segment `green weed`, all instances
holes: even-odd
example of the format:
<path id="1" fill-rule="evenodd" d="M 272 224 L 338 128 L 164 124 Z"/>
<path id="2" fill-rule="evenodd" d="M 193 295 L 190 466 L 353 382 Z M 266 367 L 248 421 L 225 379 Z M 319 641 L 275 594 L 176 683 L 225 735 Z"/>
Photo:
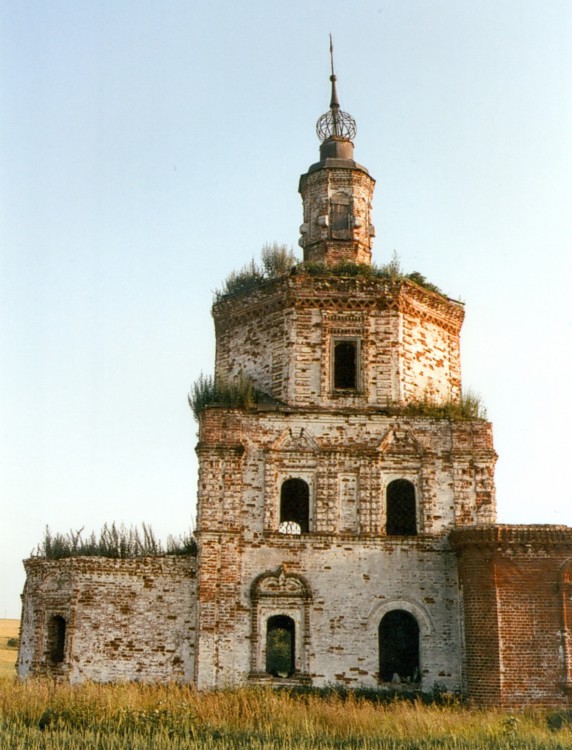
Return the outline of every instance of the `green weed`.
<path id="1" fill-rule="evenodd" d="M 206 406 L 213 405 L 248 409 L 253 407 L 258 401 L 262 395 L 255 388 L 252 382 L 247 377 L 239 376 L 232 380 L 226 380 L 209 376 L 205 376 L 201 374 L 192 387 L 188 399 L 193 414 L 197 420 L 201 412 Z"/>
<path id="2" fill-rule="evenodd" d="M 196 555 L 196 542 L 191 532 L 178 536 L 169 535 L 165 548 L 155 536 L 151 527 L 143 522 L 141 529 L 132 526 L 128 528 L 113 523 L 104 525 L 97 536 L 94 532 L 85 536 L 83 528 L 77 531 L 70 530 L 66 533 L 53 533 L 46 527 L 43 540 L 32 553 L 32 557 L 38 557 L 53 560 L 82 556 L 97 556 L 122 559 L 135 557 L 156 556 L 167 554 L 179 555 L 184 554 Z"/>

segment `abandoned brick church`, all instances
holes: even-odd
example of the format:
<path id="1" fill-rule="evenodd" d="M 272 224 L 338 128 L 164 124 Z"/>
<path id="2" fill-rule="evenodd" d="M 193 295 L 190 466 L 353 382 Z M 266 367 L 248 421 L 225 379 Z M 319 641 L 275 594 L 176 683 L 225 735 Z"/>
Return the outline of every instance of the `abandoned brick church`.
<path id="1" fill-rule="evenodd" d="M 201 689 L 253 684 L 296 684 L 424 690 L 439 686 L 464 694 L 481 706 L 569 705 L 572 692 L 572 527 L 496 525 L 492 426 L 477 415 L 423 409 L 422 405 L 461 403 L 460 331 L 465 311 L 460 303 L 402 276 L 371 273 L 373 177 L 354 160 L 355 122 L 339 108 L 333 71 L 331 109 L 319 119 L 320 159 L 299 179 L 304 213 L 300 230 L 304 261 L 290 272 L 215 301 L 213 308 L 216 336 L 215 375 L 222 383 L 246 377 L 263 397 L 250 406 L 235 407 L 213 402 L 199 413 L 197 555 L 112 559 L 97 557 L 27 560 L 18 669 L 21 677 L 49 673 L 75 682 L 125 680 L 189 682 Z"/>

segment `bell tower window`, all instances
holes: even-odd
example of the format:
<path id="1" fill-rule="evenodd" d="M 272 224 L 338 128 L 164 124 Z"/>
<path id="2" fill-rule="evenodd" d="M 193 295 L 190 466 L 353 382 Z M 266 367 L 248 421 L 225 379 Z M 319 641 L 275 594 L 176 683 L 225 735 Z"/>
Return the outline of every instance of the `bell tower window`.
<path id="1" fill-rule="evenodd" d="M 386 533 L 389 535 L 417 535 L 417 529 L 415 487 L 410 481 L 403 479 L 398 479 L 388 483 L 386 495 Z"/>
<path id="2" fill-rule="evenodd" d="M 330 205 L 330 214 L 329 219 L 331 234 L 332 238 L 343 239 L 351 239 L 352 219 L 351 199 L 347 194 L 339 193 L 332 197 Z"/>
<path id="3" fill-rule="evenodd" d="M 349 205 L 345 205 L 340 203 L 333 203 L 331 207 L 331 211 L 330 224 L 332 231 L 346 230 L 350 229 L 350 219 L 351 217 Z"/>
<path id="4" fill-rule="evenodd" d="M 281 533 L 299 534 L 309 532 L 309 486 L 304 480 L 297 478 L 287 479 L 282 485 L 280 496 L 280 529 Z"/>
<path id="5" fill-rule="evenodd" d="M 334 341 L 333 348 L 333 388 L 336 390 L 358 390 L 358 370 L 359 348 L 359 341 L 355 340 L 342 340 Z"/>

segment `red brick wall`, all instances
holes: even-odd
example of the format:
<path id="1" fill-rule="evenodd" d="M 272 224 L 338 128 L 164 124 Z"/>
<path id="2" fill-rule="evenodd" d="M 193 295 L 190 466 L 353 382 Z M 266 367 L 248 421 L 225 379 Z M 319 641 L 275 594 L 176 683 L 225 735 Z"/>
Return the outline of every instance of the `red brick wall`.
<path id="1" fill-rule="evenodd" d="M 565 618 L 565 607 L 569 606 L 562 590 L 562 566 L 572 555 L 572 528 L 540 526 L 496 526 L 453 531 L 451 539 L 459 560 L 459 573 L 464 609 L 467 692 L 470 698 L 481 704 L 509 707 L 569 705 L 570 701 L 565 654 Z"/>

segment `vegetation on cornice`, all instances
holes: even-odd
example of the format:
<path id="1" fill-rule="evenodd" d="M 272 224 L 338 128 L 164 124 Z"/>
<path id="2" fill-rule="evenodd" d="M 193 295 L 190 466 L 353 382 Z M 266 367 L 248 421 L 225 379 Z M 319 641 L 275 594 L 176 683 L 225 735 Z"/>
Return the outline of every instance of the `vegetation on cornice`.
<path id="1" fill-rule="evenodd" d="M 262 395 L 254 386 L 251 380 L 243 376 L 238 376 L 232 381 L 201 374 L 192 387 L 187 399 L 197 421 L 202 410 L 209 405 L 215 405 L 233 408 L 252 408 L 259 400 Z"/>
<path id="2" fill-rule="evenodd" d="M 219 301 L 229 296 L 254 290 L 260 286 L 266 281 L 289 274 L 298 262 L 292 249 L 283 244 L 274 243 L 270 244 L 266 243 L 261 250 L 261 265 L 257 264 L 254 260 L 237 271 L 232 271 L 223 283 L 221 288 L 214 291 L 215 301 Z"/>
<path id="3" fill-rule="evenodd" d="M 398 256 L 395 252 L 392 259 L 386 264 L 379 266 L 375 264 L 358 264 L 347 261 L 343 261 L 333 266 L 328 266 L 324 263 L 308 262 L 302 262 L 296 268 L 297 273 L 306 273 L 313 276 L 329 276 L 358 277 L 376 279 L 385 279 L 393 281 L 409 280 L 431 291 L 442 295 L 443 293 L 437 286 L 428 281 L 424 275 L 416 271 L 406 274 L 402 270 Z"/>
<path id="4" fill-rule="evenodd" d="M 466 390 L 457 401 L 452 399 L 439 402 L 427 396 L 391 409 L 391 414 L 415 417 L 421 416 L 439 419 L 447 419 L 455 421 L 486 421 L 487 417 L 486 409 L 479 394 Z"/>
<path id="5" fill-rule="evenodd" d="M 165 546 L 156 538 L 150 526 L 143 522 L 141 529 L 132 526 L 128 528 L 111 523 L 111 525 L 105 524 L 97 536 L 95 531 L 85 537 L 82 530 L 53 534 L 47 526 L 43 540 L 32 553 L 32 557 L 54 560 L 73 557 L 101 557 L 121 559 L 168 555 L 197 555 L 196 540 L 191 532 L 178 536 L 169 535 Z"/>
<path id="6" fill-rule="evenodd" d="M 386 264 L 380 266 L 343 261 L 331 267 L 322 262 L 299 262 L 291 249 L 284 245 L 275 243 L 264 245 L 261 252 L 261 264 L 257 264 L 254 260 L 237 271 L 231 272 L 220 288 L 214 291 L 215 303 L 230 296 L 255 290 L 267 281 L 293 273 L 319 277 L 333 276 L 340 277 L 356 277 L 374 279 L 387 279 L 393 281 L 409 280 L 430 291 L 443 295 L 442 291 L 435 285 L 428 281 L 424 275 L 416 271 L 407 274 L 403 273 L 398 256 L 394 253 L 392 260 Z"/>
<path id="7" fill-rule="evenodd" d="M 241 375 L 232 381 L 216 379 L 212 376 L 201 375 L 193 386 L 188 397 L 189 404 L 196 420 L 205 407 L 212 405 L 225 407 L 250 409 L 268 397 L 256 389 L 251 380 Z M 438 401 L 428 395 L 401 405 L 393 405 L 381 410 L 393 416 L 420 417 L 458 421 L 487 421 L 487 412 L 480 395 L 468 389 L 457 399 L 449 399 L 445 401 Z"/>

